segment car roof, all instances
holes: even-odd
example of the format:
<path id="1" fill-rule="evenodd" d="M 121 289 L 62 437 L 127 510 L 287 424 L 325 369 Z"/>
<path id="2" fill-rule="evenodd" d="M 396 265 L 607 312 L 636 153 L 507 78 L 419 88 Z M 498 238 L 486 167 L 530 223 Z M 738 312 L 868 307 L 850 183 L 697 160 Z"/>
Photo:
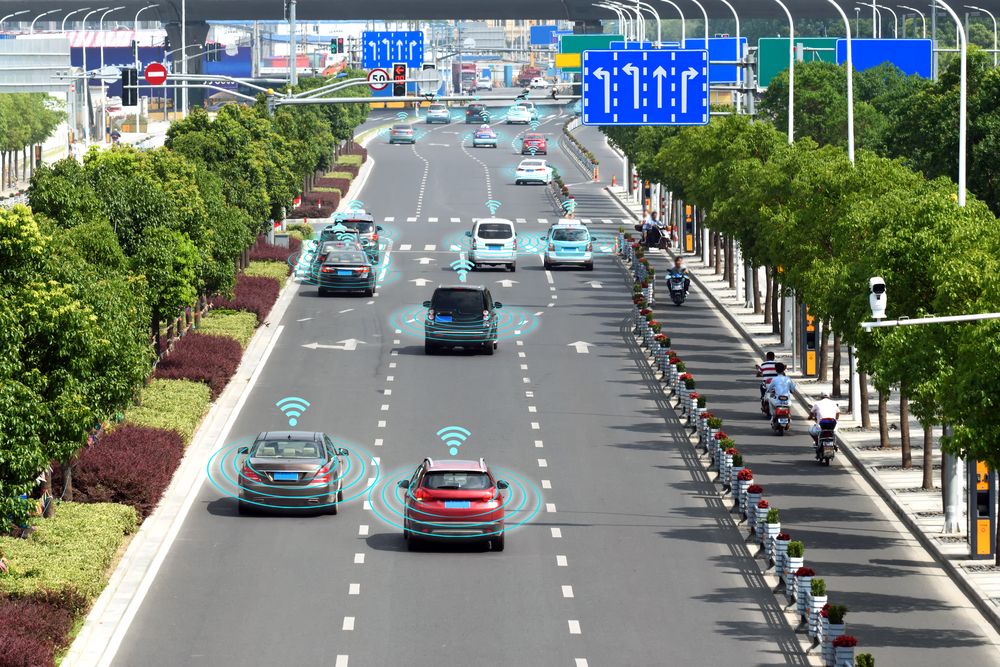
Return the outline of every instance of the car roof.
<path id="1" fill-rule="evenodd" d="M 411 129 L 411 126 L 408 124 L 394 124 L 391 129 Z"/>
<path id="2" fill-rule="evenodd" d="M 454 471 L 477 472 L 488 472 L 488 468 L 485 463 L 485 459 L 479 459 L 478 461 L 454 459 L 433 459 L 428 457 L 424 459 L 428 471 Z"/>
<path id="3" fill-rule="evenodd" d="M 374 222 L 374 217 L 371 213 L 363 212 L 344 212 L 337 215 L 337 222 L 360 222 L 358 221 Z"/>
<path id="4" fill-rule="evenodd" d="M 546 160 L 542 159 L 532 158 L 522 160 L 520 164 L 546 164 Z"/>
<path id="5" fill-rule="evenodd" d="M 440 285 L 435 289 L 435 293 L 440 290 L 455 291 L 485 291 L 485 287 L 481 285 Z"/>
<path id="6" fill-rule="evenodd" d="M 271 431 L 269 432 L 262 432 L 257 436 L 256 440 L 280 440 L 278 439 L 292 440 L 321 441 L 325 433 L 321 432 L 297 431 Z"/>
<path id="7" fill-rule="evenodd" d="M 480 218 L 474 221 L 474 227 L 485 223 L 498 223 L 513 226 L 514 223 L 511 220 L 502 218 L 490 217 L 492 218 Z"/>

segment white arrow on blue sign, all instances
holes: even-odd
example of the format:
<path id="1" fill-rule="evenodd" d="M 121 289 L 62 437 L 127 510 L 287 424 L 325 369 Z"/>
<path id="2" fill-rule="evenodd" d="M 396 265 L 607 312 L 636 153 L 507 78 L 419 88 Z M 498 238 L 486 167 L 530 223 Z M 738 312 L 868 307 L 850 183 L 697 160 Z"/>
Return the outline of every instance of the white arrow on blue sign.
<path id="1" fill-rule="evenodd" d="M 634 51 L 612 50 L 584 51 L 582 59 L 582 122 L 586 125 L 706 125 L 709 121 L 709 62 L 707 50 L 650 50 Z"/>
<path id="2" fill-rule="evenodd" d="M 422 31 L 364 31 L 362 36 L 363 48 L 363 67 L 367 69 L 382 68 L 391 68 L 394 63 L 405 62 L 409 68 L 422 68 L 424 57 L 424 36 Z"/>

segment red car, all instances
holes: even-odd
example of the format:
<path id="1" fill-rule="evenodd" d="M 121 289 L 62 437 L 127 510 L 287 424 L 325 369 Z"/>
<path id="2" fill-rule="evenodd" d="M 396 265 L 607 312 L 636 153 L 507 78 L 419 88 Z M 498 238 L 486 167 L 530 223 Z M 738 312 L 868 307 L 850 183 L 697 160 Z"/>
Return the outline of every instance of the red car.
<path id="1" fill-rule="evenodd" d="M 494 479 L 483 458 L 478 461 L 462 460 L 434 460 L 426 457 L 409 480 L 401 480 L 397 485 L 406 492 L 403 535 L 410 550 L 415 550 L 420 540 L 429 539 L 485 542 L 492 551 L 504 551 L 504 498 L 501 492 L 509 488 L 508 482 Z"/>
<path id="2" fill-rule="evenodd" d="M 547 155 L 547 144 L 546 140 L 542 134 L 534 133 L 529 133 L 524 136 L 522 143 L 522 155 Z"/>

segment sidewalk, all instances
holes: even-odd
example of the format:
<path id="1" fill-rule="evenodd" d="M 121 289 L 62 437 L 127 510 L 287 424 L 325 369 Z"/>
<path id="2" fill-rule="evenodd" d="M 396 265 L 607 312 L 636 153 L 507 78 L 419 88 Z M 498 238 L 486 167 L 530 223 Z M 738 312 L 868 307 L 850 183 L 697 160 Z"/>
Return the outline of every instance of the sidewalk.
<path id="1" fill-rule="evenodd" d="M 944 518 L 940 485 L 940 428 L 934 431 L 934 491 L 922 490 L 923 431 L 918 422 L 912 419 L 910 425 L 913 467 L 905 470 L 901 465 L 898 393 L 889 402 L 890 447 L 880 449 L 877 422 L 877 397 L 870 396 L 873 429 L 865 430 L 853 420 L 847 407 L 846 385 L 843 398 L 837 399 L 843 415 L 838 429 L 841 451 L 876 493 L 886 502 L 898 519 L 976 607 L 994 628 L 1000 629 L 1000 568 L 995 567 L 992 561 L 969 561 L 964 518 L 961 534 L 942 534 Z M 744 301 L 712 267 L 706 266 L 699 257 L 692 255 L 685 258 L 692 280 L 761 357 L 767 351 L 774 351 L 778 361 L 791 362 L 791 353 L 771 331 L 771 325 L 763 323 L 763 315 L 754 315 L 752 308 L 744 308 Z M 818 399 L 822 392 L 831 392 L 831 382 L 822 383 L 812 378 L 802 378 L 800 372 L 789 372 L 796 382 L 799 402 L 803 408 Z M 637 205 L 627 201 L 621 188 L 608 188 L 609 194 L 636 217 L 642 212 Z M 665 251 L 652 251 L 647 256 L 660 259 L 664 267 L 670 260 Z M 847 366 L 845 353 L 842 378 L 847 378 Z"/>

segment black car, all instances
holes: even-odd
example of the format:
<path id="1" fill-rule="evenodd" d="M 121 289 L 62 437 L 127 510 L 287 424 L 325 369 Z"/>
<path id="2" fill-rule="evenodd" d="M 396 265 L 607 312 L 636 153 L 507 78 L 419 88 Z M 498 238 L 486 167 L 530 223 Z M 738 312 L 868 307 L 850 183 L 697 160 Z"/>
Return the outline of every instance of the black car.
<path id="1" fill-rule="evenodd" d="M 489 355 L 493 354 L 498 345 L 498 309 L 502 308 L 502 303 L 494 302 L 488 289 L 482 286 L 453 285 L 437 287 L 430 301 L 422 303 L 428 309 L 425 319 L 425 352 L 432 355 L 439 349 L 447 347 L 479 348 Z"/>
<path id="2" fill-rule="evenodd" d="M 344 214 L 338 214 L 338 224 L 352 231 L 357 231 L 361 245 L 375 264 L 380 260 L 379 240 L 379 233 L 383 227 L 376 225 L 373 214 L 365 212 L 349 212 Z"/>
<path id="3" fill-rule="evenodd" d="M 367 296 L 373 296 L 376 285 L 375 267 L 367 253 L 360 249 L 333 249 L 326 253 L 315 276 L 319 294 L 323 295 L 328 291 L 344 292 L 349 291 L 361 291 Z"/>
<path id="4" fill-rule="evenodd" d="M 238 508 L 240 514 L 269 509 L 317 509 L 336 515 L 339 503 L 343 501 L 343 471 L 348 450 L 336 447 L 330 436 L 320 432 L 288 431 L 261 432 L 251 446 L 239 448 L 237 461 L 239 493 Z"/>
<path id="5" fill-rule="evenodd" d="M 487 122 L 489 118 L 489 114 L 484 103 L 471 103 L 466 107 L 465 118 L 465 123 L 482 123 Z"/>

